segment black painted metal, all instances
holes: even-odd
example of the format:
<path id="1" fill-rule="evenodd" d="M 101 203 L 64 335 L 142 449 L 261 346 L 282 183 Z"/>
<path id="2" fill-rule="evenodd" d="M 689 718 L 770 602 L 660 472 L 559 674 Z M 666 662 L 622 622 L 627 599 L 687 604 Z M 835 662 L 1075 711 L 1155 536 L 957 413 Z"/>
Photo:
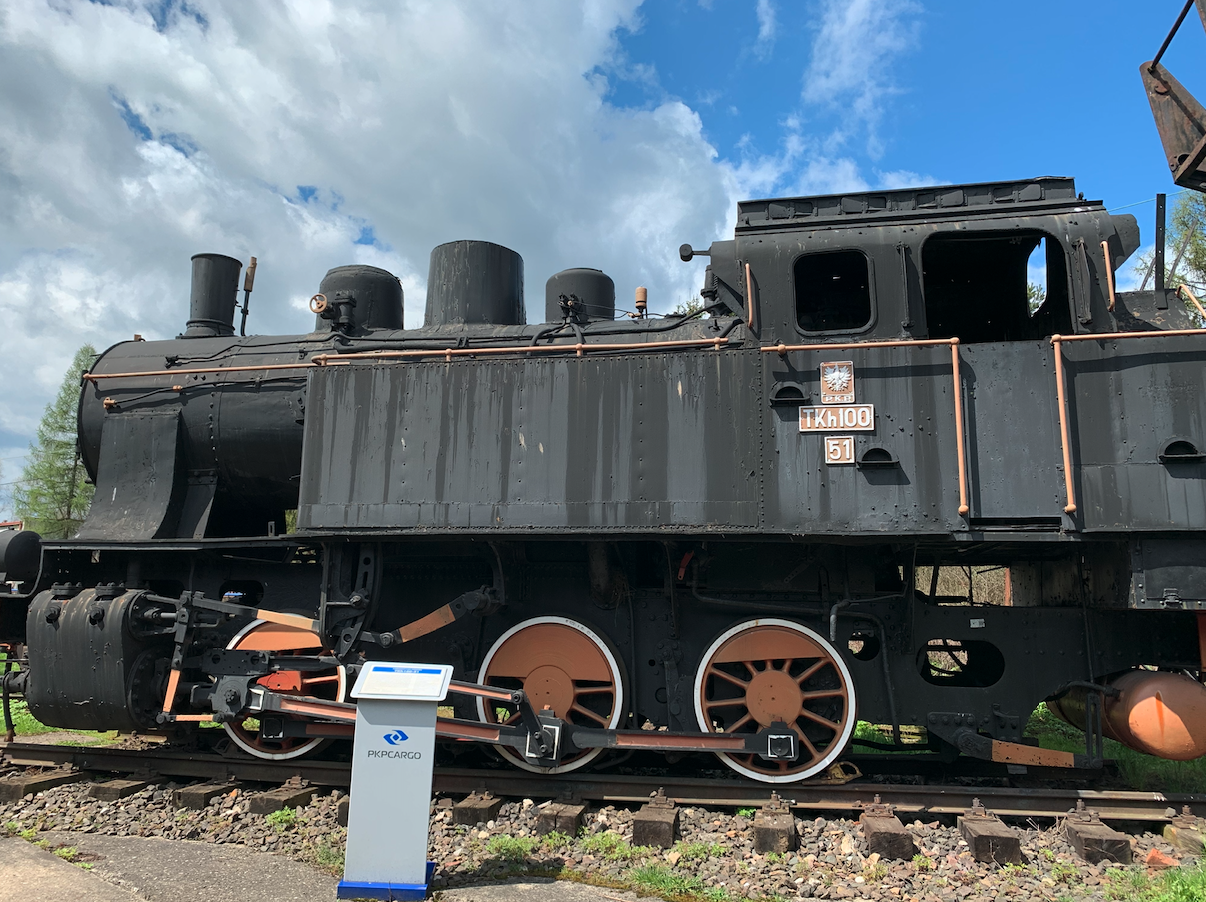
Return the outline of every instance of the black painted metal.
<path id="1" fill-rule="evenodd" d="M 238 278 L 242 267 L 241 261 L 221 254 L 198 254 L 192 257 L 192 281 L 189 318 L 182 338 L 202 338 L 234 335 L 233 323 L 237 301 Z"/>
<path id="2" fill-rule="evenodd" d="M 570 321 L 581 324 L 593 320 L 613 320 L 615 315 L 615 288 L 613 280 L 600 270 L 587 268 L 576 268 L 562 271 L 551 276 L 545 284 L 545 321 L 552 323 Z"/>
<path id="3" fill-rule="evenodd" d="M 500 245 L 482 241 L 456 241 L 436 246 L 431 254 L 427 286 L 427 300 L 424 327 L 429 328 L 452 325 L 521 325 L 525 322 L 523 261 L 518 253 Z"/>
<path id="4" fill-rule="evenodd" d="M 988 737 L 1017 741 L 1035 704 L 1072 680 L 1097 680 L 1134 666 L 1199 667 L 1195 609 L 1206 604 L 1205 388 L 1201 334 L 1062 342 L 1075 513 L 1068 515 L 1052 334 L 1089 335 L 1184 326 L 1148 292 L 1122 293 L 1110 312 L 1102 241 L 1115 268 L 1138 246 L 1138 224 L 1077 195 L 1072 179 L 1047 179 L 741 203 L 733 240 L 713 242 L 702 296 L 710 316 L 562 322 L 561 295 L 615 297 L 606 275 L 580 269 L 552 277 L 556 324 L 522 325 L 522 261 L 511 250 L 477 241 L 435 248 L 424 328 L 402 330 L 394 277 L 365 267 L 333 269 L 321 286 L 333 311 L 309 334 L 120 343 L 100 357 L 80 400 L 80 440 L 84 463 L 98 483 L 93 511 L 79 538 L 47 547 L 45 583 L 122 583 L 174 598 L 187 591 L 323 618 L 328 646 L 354 656 L 360 631 L 388 633 L 484 586 L 506 598 L 506 610 L 461 619 L 429 635 L 372 654 L 453 663 L 459 676 L 473 676 L 489 646 L 510 626 L 537 615 L 574 618 L 604 636 L 626 678 L 624 730 L 651 724 L 697 731 L 693 679 L 711 642 L 742 621 L 776 616 L 828 635 L 850 670 L 862 719 L 924 726 L 931 712 L 959 712 Z M 796 310 L 800 257 L 830 251 L 864 258 L 873 314 L 865 327 L 806 334 Z M 800 432 L 801 409 L 822 406 L 821 364 L 851 363 L 857 403 L 874 405 L 873 427 L 850 433 L 856 465 L 826 464 L 824 435 Z M 1010 606 L 913 591 L 915 565 L 983 563 L 1009 567 Z M 48 666 L 63 641 L 92 655 L 87 625 L 70 619 L 66 640 L 28 620 L 33 665 Z M 1035 311 L 1026 302 L 1027 254 L 1046 242 L 1047 301 Z M 968 512 L 960 515 L 955 399 L 962 404 Z M 958 337 L 959 380 L 953 378 L 951 345 L 870 347 L 867 342 Z M 971 658 L 964 671 L 944 678 L 929 662 L 950 647 Z M 221 648 L 242 619 L 194 637 Z M 297 509 L 297 533 L 282 539 L 287 511 Z M 964 250 L 985 266 L 957 265 Z M 780 343 L 818 349 L 766 351 Z"/>
<path id="5" fill-rule="evenodd" d="M 382 329 L 400 329 L 404 328 L 403 291 L 398 278 L 386 270 L 366 265 L 352 265 L 333 268 L 323 278 L 318 291 L 327 298 L 331 316 L 320 314 L 316 320 L 315 331 L 322 331 L 338 324 L 342 330 L 362 334 L 367 330 Z"/>

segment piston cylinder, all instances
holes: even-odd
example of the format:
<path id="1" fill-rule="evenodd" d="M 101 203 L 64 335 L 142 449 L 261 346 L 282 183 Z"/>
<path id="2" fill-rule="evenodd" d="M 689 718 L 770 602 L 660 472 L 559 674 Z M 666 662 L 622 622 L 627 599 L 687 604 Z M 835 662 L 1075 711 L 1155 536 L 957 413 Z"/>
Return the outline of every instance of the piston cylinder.
<path id="1" fill-rule="evenodd" d="M 1111 681 L 1110 685 L 1119 691 L 1118 696 L 1105 698 L 1102 719 L 1102 734 L 1140 752 L 1171 760 L 1191 760 L 1206 755 L 1206 687 L 1183 674 L 1138 670 L 1133 670 Z M 1086 689 L 1074 688 L 1060 699 L 1048 702 L 1049 709 L 1066 722 L 1082 730 L 1086 729 Z"/>

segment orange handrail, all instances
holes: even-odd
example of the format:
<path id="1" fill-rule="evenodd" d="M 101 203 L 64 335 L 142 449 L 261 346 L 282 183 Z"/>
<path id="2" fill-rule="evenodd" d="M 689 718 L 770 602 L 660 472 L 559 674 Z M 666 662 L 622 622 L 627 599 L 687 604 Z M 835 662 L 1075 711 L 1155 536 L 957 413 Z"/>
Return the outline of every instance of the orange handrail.
<path id="1" fill-rule="evenodd" d="M 772 352 L 784 356 L 789 352 L 823 350 L 827 351 L 869 348 L 914 347 L 949 345 L 951 349 L 953 386 L 953 397 L 958 465 L 959 493 L 959 515 L 966 516 L 969 512 L 961 385 L 959 347 L 960 340 L 956 337 L 946 339 L 908 339 L 845 343 L 828 343 L 801 345 L 787 345 L 781 342 L 775 345 L 762 346 L 760 350 L 767 353 Z"/>
<path id="2" fill-rule="evenodd" d="M 311 362 L 198 368 L 181 367 L 165 370 L 107 373 L 84 373 L 82 380 L 96 382 L 105 379 L 128 377 L 205 374 L 284 370 L 301 370 L 324 366 L 341 365 L 354 360 L 401 359 L 428 357 L 443 357 L 447 360 L 457 357 L 469 357 L 498 354 L 519 354 L 561 352 L 574 352 L 579 358 L 592 351 L 634 351 L 673 348 L 714 348 L 718 350 L 732 341 L 728 336 L 703 339 L 617 343 L 584 343 L 544 345 L 518 345 L 499 347 L 385 350 L 340 354 L 316 354 Z"/>

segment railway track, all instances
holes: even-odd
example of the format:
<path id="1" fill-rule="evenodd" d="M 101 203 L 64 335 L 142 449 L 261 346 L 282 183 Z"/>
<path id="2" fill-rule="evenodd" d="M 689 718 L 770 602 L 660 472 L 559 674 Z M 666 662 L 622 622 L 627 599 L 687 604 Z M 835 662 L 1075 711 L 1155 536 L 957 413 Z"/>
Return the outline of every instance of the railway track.
<path id="1" fill-rule="evenodd" d="M 1168 819 L 1167 811 L 1188 805 L 1195 813 L 1206 812 L 1206 794 L 1198 794 L 987 785 L 919 785 L 863 780 L 842 784 L 809 783 L 773 786 L 750 780 L 681 776 L 663 773 L 647 775 L 598 773 L 545 776 L 508 769 L 436 767 L 433 791 L 453 796 L 486 789 L 501 797 L 557 798 L 566 796 L 597 803 L 630 806 L 645 802 L 659 787 L 679 804 L 707 807 L 756 807 L 765 803 L 774 789 L 798 811 L 852 812 L 879 796 L 882 802 L 893 805 L 902 816 L 962 814 L 975 798 L 1001 816 L 1050 818 L 1062 816 L 1080 802 L 1098 812 L 1104 821 L 1158 822 Z M 2 750 L 4 763 L 19 767 L 71 767 L 95 773 L 126 774 L 149 772 L 171 779 L 281 784 L 295 776 L 316 785 L 345 788 L 350 784 L 350 765 L 342 761 L 269 761 L 169 749 L 144 750 L 12 743 Z"/>

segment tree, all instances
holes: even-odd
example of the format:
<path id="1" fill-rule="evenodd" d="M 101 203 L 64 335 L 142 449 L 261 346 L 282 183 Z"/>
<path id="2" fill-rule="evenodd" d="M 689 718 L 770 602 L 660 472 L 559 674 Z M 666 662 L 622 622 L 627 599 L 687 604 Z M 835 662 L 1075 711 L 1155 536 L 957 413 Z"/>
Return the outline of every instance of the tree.
<path id="1" fill-rule="evenodd" d="M 85 518 L 92 499 L 94 487 L 85 481 L 87 474 L 78 453 L 76 416 L 81 375 L 88 370 L 96 356 L 95 348 L 86 344 L 74 356 L 56 397 L 45 409 L 20 477 L 13 488 L 13 505 L 16 516 L 23 520 L 26 528 L 37 531 L 46 538 L 61 539 L 74 535 Z"/>

